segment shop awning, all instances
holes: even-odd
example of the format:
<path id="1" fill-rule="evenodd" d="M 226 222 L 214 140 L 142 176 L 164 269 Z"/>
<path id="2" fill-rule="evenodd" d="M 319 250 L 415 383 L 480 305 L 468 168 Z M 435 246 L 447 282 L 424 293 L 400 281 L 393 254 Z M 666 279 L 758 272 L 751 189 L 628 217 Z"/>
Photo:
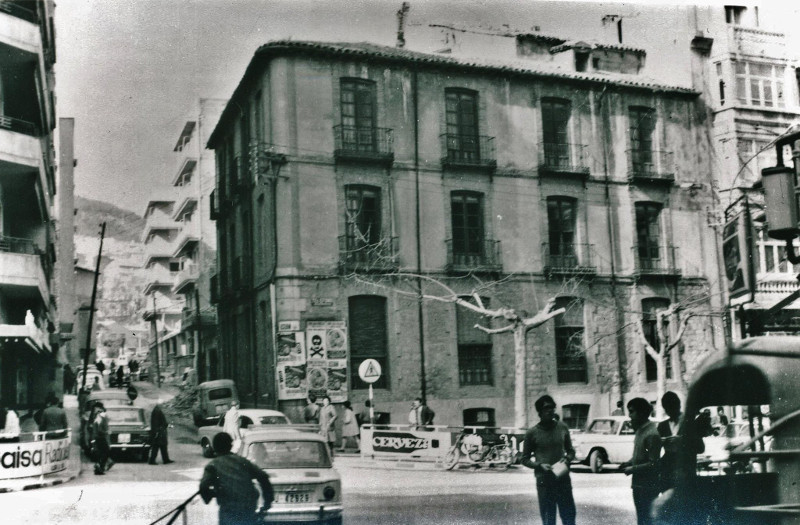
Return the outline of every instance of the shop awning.
<path id="1" fill-rule="evenodd" d="M 37 353 L 51 352 L 49 336 L 34 326 L 26 325 L 18 325 L 0 324 L 0 346 L 5 346 L 11 344 L 25 344 Z"/>

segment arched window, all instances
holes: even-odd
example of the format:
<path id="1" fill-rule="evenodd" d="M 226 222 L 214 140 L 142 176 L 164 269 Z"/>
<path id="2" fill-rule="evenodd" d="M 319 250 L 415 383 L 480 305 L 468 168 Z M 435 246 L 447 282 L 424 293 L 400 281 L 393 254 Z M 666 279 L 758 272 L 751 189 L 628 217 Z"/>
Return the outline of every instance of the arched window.
<path id="1" fill-rule="evenodd" d="M 445 90 L 446 102 L 446 112 L 447 154 L 448 160 L 456 162 L 474 162 L 480 160 L 478 117 L 478 95 L 476 91 L 458 88 L 449 88 Z"/>
<path id="2" fill-rule="evenodd" d="M 368 389 L 368 384 L 361 380 L 358 374 L 359 365 L 366 359 L 375 359 L 380 365 L 382 370 L 381 377 L 373 384 L 373 388 L 389 388 L 388 334 L 387 323 L 387 302 L 385 297 L 373 295 L 350 296 L 348 303 L 348 319 L 350 346 L 351 389 Z"/>
<path id="3" fill-rule="evenodd" d="M 555 332 L 557 371 L 557 383 L 586 383 L 588 376 L 584 344 L 583 300 L 575 297 L 558 297 L 554 308 L 565 308 L 565 312 L 555 318 Z"/>

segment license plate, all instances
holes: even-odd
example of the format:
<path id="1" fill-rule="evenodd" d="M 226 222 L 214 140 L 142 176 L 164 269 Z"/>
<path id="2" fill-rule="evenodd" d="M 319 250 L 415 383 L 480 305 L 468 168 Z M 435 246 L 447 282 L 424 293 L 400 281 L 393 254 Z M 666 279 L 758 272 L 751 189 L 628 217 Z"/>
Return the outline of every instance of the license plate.
<path id="1" fill-rule="evenodd" d="M 128 433 L 121 433 L 119 434 L 118 435 L 118 443 L 129 443 L 131 440 L 131 435 Z"/>
<path id="2" fill-rule="evenodd" d="M 292 493 L 285 493 L 285 503 L 306 503 L 310 502 L 310 493 L 306 492 L 296 492 Z"/>

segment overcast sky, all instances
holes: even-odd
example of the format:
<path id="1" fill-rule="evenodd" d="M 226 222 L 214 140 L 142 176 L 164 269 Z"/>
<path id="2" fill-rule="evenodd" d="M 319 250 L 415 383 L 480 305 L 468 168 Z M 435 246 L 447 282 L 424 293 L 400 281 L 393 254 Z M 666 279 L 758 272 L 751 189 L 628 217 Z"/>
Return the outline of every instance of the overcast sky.
<path id="1" fill-rule="evenodd" d="M 172 149 L 185 122 L 200 98 L 228 98 L 235 88 L 255 50 L 267 41 L 284 38 L 337 41 L 366 41 L 393 46 L 396 38 L 396 13 L 402 1 L 192 0 L 58 0 L 55 13 L 57 34 L 56 94 L 58 116 L 76 118 L 75 150 L 79 163 L 75 173 L 77 194 L 110 202 L 141 214 L 154 188 L 168 185 L 176 171 Z M 426 25 L 454 23 L 467 26 L 500 28 L 504 23 L 517 30 L 532 30 L 537 24 L 543 34 L 602 39 L 602 25 L 581 23 L 573 4 L 565 3 L 563 9 L 543 13 L 541 3 L 527 1 L 496 2 L 472 0 L 412 0 L 408 21 L 409 48 L 418 49 L 437 45 L 443 33 Z M 654 59 L 658 45 L 670 46 L 670 24 L 667 16 L 657 31 L 667 37 L 659 39 L 632 32 L 624 43 L 648 49 L 648 75 L 656 78 L 669 76 L 669 64 Z M 636 17 L 636 4 L 618 3 L 613 11 Z M 599 5 L 590 18 L 597 22 L 608 8 Z M 412 41 L 425 30 L 431 42 Z M 686 77 L 677 76 L 672 84 L 686 84 Z"/>

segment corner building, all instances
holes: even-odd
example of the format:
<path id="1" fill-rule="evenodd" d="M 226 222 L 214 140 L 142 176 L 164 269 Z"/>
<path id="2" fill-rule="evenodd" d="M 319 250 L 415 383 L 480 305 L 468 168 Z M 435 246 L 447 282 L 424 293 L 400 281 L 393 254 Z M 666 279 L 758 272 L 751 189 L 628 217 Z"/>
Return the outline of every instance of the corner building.
<path id="1" fill-rule="evenodd" d="M 376 358 L 384 372 L 375 385 L 376 408 L 394 423 L 405 423 L 411 400 L 424 390 L 439 424 L 513 425 L 514 349 L 511 334 L 489 336 L 472 328 L 476 322 L 488 323 L 451 303 L 415 299 L 416 274 L 439 281 L 467 297 L 477 290 L 485 303 L 536 313 L 551 296 L 568 311 L 528 334 L 526 353 L 528 423 L 535 422 L 534 400 L 546 391 L 555 397 L 568 424 L 579 427 L 589 416 L 608 414 L 620 396 L 656 398 L 656 369 L 630 324 L 643 313 L 648 337 L 655 337 L 653 310 L 691 297 L 708 312 L 721 311 L 717 240 L 705 212 L 712 205 L 709 126 L 699 92 L 653 83 L 639 76 L 645 51 L 620 45 L 590 45 L 539 35 L 519 35 L 516 59 L 502 64 L 367 44 L 278 41 L 258 49 L 207 144 L 216 152 L 218 179 L 212 206 L 218 233 L 218 306 L 223 376 L 236 380 L 244 405 L 278 407 L 298 421 L 307 388 L 351 400 L 358 409 L 367 396 L 367 385 L 358 378 L 358 365 L 366 358 Z M 681 364 L 724 343 L 718 315 L 692 319 L 683 341 L 670 360 L 667 388 L 680 388 Z M 332 362 L 324 373 L 313 371 L 314 335 L 321 335 Z M 285 364 L 293 350 L 304 347 L 307 361 Z M 423 279 L 423 293 L 440 294 L 443 290 Z M 345 340 L 345 352 L 330 355 Z"/>

